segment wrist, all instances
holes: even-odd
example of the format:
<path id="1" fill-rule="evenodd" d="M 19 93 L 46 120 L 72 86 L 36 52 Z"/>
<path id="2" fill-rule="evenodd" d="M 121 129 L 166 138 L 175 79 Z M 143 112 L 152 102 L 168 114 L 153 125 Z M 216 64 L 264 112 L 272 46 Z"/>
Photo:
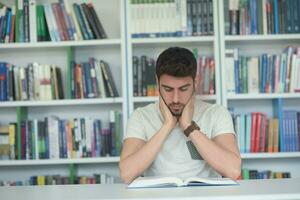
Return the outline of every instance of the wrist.
<path id="1" fill-rule="evenodd" d="M 188 137 L 189 137 L 191 133 L 198 131 L 200 131 L 200 127 L 197 125 L 195 121 L 191 121 L 191 122 L 183 131 L 185 136 Z"/>
<path id="2" fill-rule="evenodd" d="M 164 123 L 162 127 L 167 130 L 170 131 L 174 128 L 175 125 L 171 123 Z"/>

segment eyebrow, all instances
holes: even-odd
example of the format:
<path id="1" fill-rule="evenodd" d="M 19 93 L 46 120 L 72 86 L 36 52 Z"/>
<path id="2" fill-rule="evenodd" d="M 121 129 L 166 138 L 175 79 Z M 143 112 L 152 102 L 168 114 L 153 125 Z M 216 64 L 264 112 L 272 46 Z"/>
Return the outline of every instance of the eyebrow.
<path id="1" fill-rule="evenodd" d="M 182 88 L 192 85 L 189 83 L 187 84 L 186 84 L 182 86 L 179 87 L 179 89 L 183 89 Z M 173 89 L 175 88 L 162 84 L 162 88 L 163 87 L 171 89 Z"/>

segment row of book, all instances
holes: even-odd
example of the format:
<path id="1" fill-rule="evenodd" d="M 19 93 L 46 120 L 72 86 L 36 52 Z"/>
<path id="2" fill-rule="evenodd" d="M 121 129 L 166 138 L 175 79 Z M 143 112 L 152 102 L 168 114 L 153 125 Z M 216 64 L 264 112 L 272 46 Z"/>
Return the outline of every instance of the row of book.
<path id="1" fill-rule="evenodd" d="M 117 111 L 111 111 L 109 115 L 110 121 L 106 124 L 100 120 L 88 117 L 82 118 L 77 118 L 69 120 L 64 120 L 57 117 L 47 117 L 43 121 L 35 119 L 31 120 L 21 121 L 20 126 L 20 133 L 17 132 L 17 125 L 15 122 L 5 126 L 0 126 L 0 159 L 22 159 L 26 160 L 33 159 L 48 159 L 71 158 L 96 157 L 107 156 L 120 156 L 122 137 L 122 130 L 121 113 Z"/>
<path id="2" fill-rule="evenodd" d="M 144 55 L 139 57 L 137 56 L 133 56 L 133 92 L 134 96 L 156 96 L 157 92 L 156 87 L 155 60 Z M 198 49 L 193 49 L 193 52 L 197 60 L 197 75 L 196 73 L 197 84 L 195 89 L 197 94 L 202 94 L 211 95 L 215 94 L 215 64 L 214 59 L 206 56 L 202 56 L 198 54 Z"/>
<path id="3" fill-rule="evenodd" d="M 227 93 L 239 94 L 242 93 L 289 93 L 300 92 L 300 48 L 287 47 L 284 52 L 279 55 L 262 54 L 261 56 L 244 56 L 240 55 L 239 49 L 227 49 L 225 53 L 225 65 L 227 77 L 226 85 L 227 89 Z"/>
<path id="4" fill-rule="evenodd" d="M 297 0 L 230 0 L 225 2 L 224 6 L 225 12 L 225 33 L 232 35 L 240 35 L 263 34 L 279 34 L 300 33 L 300 17 L 299 13 L 300 7 L 300 2 Z"/>
<path id="5" fill-rule="evenodd" d="M 61 69 L 55 65 L 41 64 L 35 62 L 30 64 L 26 67 L 18 66 L 4 62 L 0 62 L 0 101 L 8 101 L 31 100 L 44 100 L 63 99 L 64 97 Z"/>
<path id="6" fill-rule="evenodd" d="M 152 37 L 174 37 L 206 35 L 214 35 L 213 18 L 213 0 L 167 0 L 155 1 L 145 0 L 147 1 L 139 0 L 131 0 L 130 8 L 131 30 L 131 34 L 133 38 Z"/>
<path id="7" fill-rule="evenodd" d="M 2 8 L 0 8 L 0 43 L 23 42 L 52 41 L 85 40 L 107 38 L 107 35 L 96 12 L 92 3 L 83 3 L 81 4 L 73 3 L 71 7 L 67 0 L 59 0 L 59 2 L 53 3 L 45 3 L 41 5 L 37 5 L 36 0 L 16 0 L 16 4 L 11 7 L 6 6 L 2 4 Z"/>
<path id="8" fill-rule="evenodd" d="M 242 169 L 242 174 L 241 178 L 242 180 L 257 179 L 276 179 L 291 178 L 291 173 L 289 172 L 274 172 L 270 170 L 264 170 L 262 171 L 250 169 Z"/>
<path id="9" fill-rule="evenodd" d="M 214 58 L 207 56 L 200 55 L 197 48 L 195 48 L 192 50 L 197 61 L 197 69 L 196 76 L 197 82 L 196 89 L 196 93 L 202 95 L 202 94 L 207 95 L 211 95 L 215 94 L 215 67 L 216 69 Z"/>
<path id="10" fill-rule="evenodd" d="M 133 95 L 136 96 L 155 96 L 157 95 L 156 84 L 155 64 L 155 60 L 144 55 L 140 57 L 136 56 L 133 56 L 132 60 L 133 72 Z"/>
<path id="11" fill-rule="evenodd" d="M 25 186 L 31 185 L 29 186 L 38 185 L 40 186 L 45 185 L 58 185 L 79 184 L 114 184 L 116 181 L 116 177 L 113 176 L 105 173 L 100 173 L 102 174 L 95 174 L 92 176 L 77 176 L 73 177 L 57 175 L 45 175 L 31 176 L 28 180 L 22 181 L 6 181 L 0 180 L 0 186 Z"/>
<path id="12" fill-rule="evenodd" d="M 73 99 L 90 98 L 118 97 L 119 95 L 110 67 L 108 63 L 102 60 L 98 60 L 94 58 L 89 58 L 89 61 L 81 63 L 72 62 L 72 70 L 71 74 L 72 84 L 71 83 L 72 97 Z"/>
<path id="13" fill-rule="evenodd" d="M 238 114 L 234 116 L 234 123 L 236 134 L 237 132 L 238 145 L 241 153 L 266 152 L 293 152 L 300 151 L 300 112 L 295 111 L 291 110 L 287 110 L 283 112 L 283 118 L 279 120 L 278 118 L 272 118 L 268 119 L 266 114 L 257 112 L 253 113 L 245 114 Z"/>

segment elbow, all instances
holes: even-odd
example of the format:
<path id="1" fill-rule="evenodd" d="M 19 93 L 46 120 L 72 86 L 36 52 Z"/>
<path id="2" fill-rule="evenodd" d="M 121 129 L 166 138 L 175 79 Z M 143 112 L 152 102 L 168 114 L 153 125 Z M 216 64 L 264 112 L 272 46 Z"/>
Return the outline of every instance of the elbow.
<path id="1" fill-rule="evenodd" d="M 229 177 L 230 178 L 234 180 L 236 180 L 240 179 L 241 173 L 241 167 L 242 161 L 241 163 L 241 158 L 242 157 L 238 156 L 236 163 L 232 168 L 230 172 Z"/>
<path id="2" fill-rule="evenodd" d="M 120 162 L 119 166 L 120 176 L 122 180 L 125 184 L 130 184 L 134 179 L 134 178 L 129 172 L 129 170 L 126 170 L 122 162 Z"/>

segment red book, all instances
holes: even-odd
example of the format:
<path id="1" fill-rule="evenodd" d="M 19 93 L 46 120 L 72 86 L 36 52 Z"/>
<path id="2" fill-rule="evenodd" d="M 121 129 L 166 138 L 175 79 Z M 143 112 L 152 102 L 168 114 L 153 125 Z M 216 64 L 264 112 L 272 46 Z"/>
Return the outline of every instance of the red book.
<path id="1" fill-rule="evenodd" d="M 55 3 L 55 7 L 57 11 L 59 18 L 60 23 L 62 27 L 63 34 L 66 39 L 66 40 L 70 40 L 68 33 L 68 30 L 65 20 L 62 9 L 59 3 Z"/>
<path id="2" fill-rule="evenodd" d="M 260 137 L 261 133 L 262 116 L 262 114 L 261 113 L 257 113 L 257 121 L 255 130 L 256 130 L 254 142 L 255 143 L 254 148 L 254 152 L 259 152 Z"/>
<path id="3" fill-rule="evenodd" d="M 261 129 L 260 141 L 260 145 L 259 152 L 266 152 L 266 128 L 267 130 L 266 114 L 262 114 L 261 116 L 262 116 L 261 124 L 261 128 L 260 131 Z"/>
<path id="4" fill-rule="evenodd" d="M 65 36 L 63 29 L 63 27 L 61 23 L 60 17 L 58 12 L 58 8 L 59 6 L 54 3 L 52 5 L 51 3 L 53 13 L 54 15 L 58 30 L 59 35 L 61 40 L 64 41 L 68 40 L 67 39 Z"/>
<path id="5" fill-rule="evenodd" d="M 15 15 L 12 15 L 11 20 L 11 30 L 9 38 L 9 42 L 11 43 L 14 42 L 14 38 L 15 26 Z"/>
<path id="6" fill-rule="evenodd" d="M 251 126 L 251 137 L 250 146 L 251 144 L 250 148 L 250 152 L 255 152 L 255 136 L 256 130 L 257 118 L 256 120 L 257 116 L 257 113 L 251 113 L 252 117 L 250 118 L 252 119 Z"/>

